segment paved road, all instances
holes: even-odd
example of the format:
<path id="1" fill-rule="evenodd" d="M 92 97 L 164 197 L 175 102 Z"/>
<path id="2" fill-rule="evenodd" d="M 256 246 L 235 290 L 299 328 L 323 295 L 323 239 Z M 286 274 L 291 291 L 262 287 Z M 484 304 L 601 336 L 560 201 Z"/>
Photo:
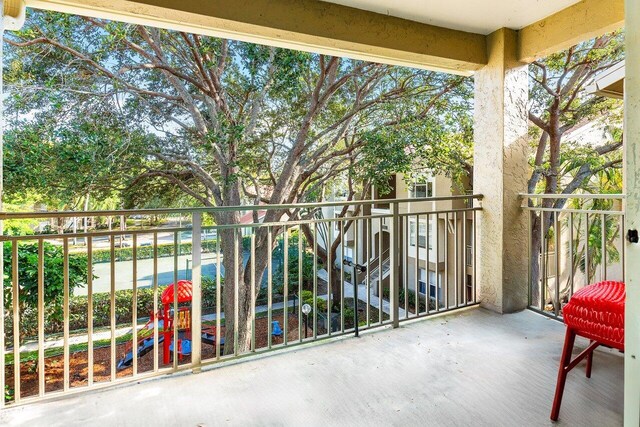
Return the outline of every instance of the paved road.
<path id="1" fill-rule="evenodd" d="M 110 247 L 110 242 L 108 236 L 94 236 L 92 239 L 94 249 Z M 174 242 L 174 233 L 168 232 L 158 232 L 158 244 L 169 244 Z M 138 234 L 138 245 L 149 245 L 153 244 L 153 237 L 152 233 Z M 189 230 L 181 233 L 179 238 L 181 243 L 190 243 L 192 240 L 192 234 Z M 202 234 L 202 241 L 215 240 L 217 234 L 213 231 L 208 231 Z M 123 235 L 125 236 L 125 246 L 131 246 L 132 236 L 125 231 Z M 85 238 L 78 238 L 75 243 L 78 245 L 85 245 Z M 117 235 L 114 241 L 118 247 L 120 244 L 120 239 Z M 54 241 L 54 242 L 61 245 L 63 241 Z"/>
<path id="2" fill-rule="evenodd" d="M 127 289 L 132 289 L 133 277 L 133 261 L 117 261 L 115 265 L 115 284 L 116 290 Z M 110 263 L 99 263 L 94 265 L 94 275 L 98 276 L 93 282 L 93 292 L 109 292 L 111 282 Z M 153 286 L 153 259 L 145 259 L 137 261 L 137 286 L 141 288 Z M 158 258 L 158 282 L 160 286 L 174 283 L 174 258 L 170 256 Z M 216 278 L 217 254 L 203 254 L 202 265 L 202 273 L 204 277 Z M 190 279 L 191 255 L 178 256 L 178 279 Z M 87 288 L 75 288 L 74 295 L 87 295 Z M 280 264 L 279 260 L 273 259 L 273 270 L 276 271 Z M 221 274 L 224 278 L 224 270 L 222 254 L 220 258 Z M 249 253 L 245 251 L 243 255 L 245 261 L 249 258 Z M 186 267 L 189 260 L 189 269 Z"/>

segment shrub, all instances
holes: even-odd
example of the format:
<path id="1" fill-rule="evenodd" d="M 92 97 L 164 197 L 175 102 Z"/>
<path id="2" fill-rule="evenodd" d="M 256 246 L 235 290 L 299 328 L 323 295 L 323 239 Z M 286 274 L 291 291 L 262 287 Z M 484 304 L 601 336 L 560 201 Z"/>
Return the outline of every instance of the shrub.
<path id="1" fill-rule="evenodd" d="M 94 263 L 103 263 L 111 261 L 110 249 L 95 249 L 92 253 L 92 258 Z M 129 247 L 123 248 L 115 248 L 115 261 L 128 261 L 133 259 L 133 248 Z M 174 247 L 173 243 L 157 244 L 157 249 L 158 257 L 166 257 L 174 255 Z M 137 251 L 137 259 L 151 259 L 154 255 L 154 250 L 153 246 L 138 246 Z M 216 240 L 208 240 L 202 242 L 202 251 L 205 253 L 216 252 Z M 179 243 L 178 253 L 181 255 L 187 255 L 192 253 L 192 242 Z M 83 256 L 87 256 L 75 254 L 71 256 Z"/>
<path id="2" fill-rule="evenodd" d="M 314 300 L 312 291 L 304 290 L 301 293 L 300 297 L 302 300 L 302 304 L 309 304 L 313 308 L 313 300 Z M 327 309 L 327 301 L 321 298 L 316 298 L 317 310 L 322 313 L 326 313 Z"/>
<path id="3" fill-rule="evenodd" d="M 299 270 L 298 236 L 296 234 L 289 237 L 288 260 L 288 283 L 290 291 L 298 288 Z M 313 254 L 303 249 L 302 276 L 302 287 L 307 289 L 312 286 L 314 275 Z M 284 283 L 284 266 L 280 265 L 274 272 L 273 278 L 275 282 Z M 277 248 L 278 253 L 277 255 L 281 257 L 280 248 Z M 305 247 L 306 243 L 303 241 L 303 247 Z M 318 260 L 319 266 L 320 268 L 320 260 Z"/>
<path id="4" fill-rule="evenodd" d="M 69 310 L 70 318 L 70 330 L 85 330 L 88 325 L 88 296 L 72 296 L 70 300 Z M 110 293 L 106 292 L 93 293 L 93 328 L 105 327 L 110 325 L 111 306 L 110 301 Z M 133 322 L 133 290 L 119 290 L 115 292 L 116 324 L 120 325 Z M 20 314 L 20 323 L 21 337 L 35 337 L 37 333 L 37 306 L 33 307 L 26 307 Z M 153 313 L 153 288 L 139 288 L 137 292 L 137 310 L 138 318 L 151 317 Z M 63 321 L 61 317 L 57 316 L 56 309 L 53 305 L 46 305 L 45 310 L 45 334 L 55 334 L 63 332 Z M 215 309 L 216 301 L 216 281 L 203 276 L 202 281 L 202 307 Z M 12 312 L 5 319 L 5 329 L 8 341 L 12 339 Z M 158 309 L 162 308 L 160 297 L 166 286 L 159 286 L 158 291 Z M 221 310 L 223 305 L 221 300 Z"/>
<path id="5" fill-rule="evenodd" d="M 94 249 L 92 253 L 92 258 L 94 263 L 103 263 L 111 261 L 110 247 L 106 249 Z M 129 261 L 133 259 L 133 248 L 128 247 L 114 249 L 115 261 Z M 174 243 L 157 244 L 158 257 L 166 257 L 174 255 Z M 154 252 L 153 246 L 137 246 L 137 259 L 149 259 L 153 258 Z M 203 240 L 202 243 L 202 253 L 212 253 L 216 251 L 217 240 Z M 184 242 L 179 244 L 178 251 L 179 255 L 187 255 L 192 253 L 192 242 Z M 243 237 L 242 245 L 244 250 L 250 249 L 250 236 Z M 70 256 L 85 256 L 83 255 L 74 254 Z"/>
<path id="6" fill-rule="evenodd" d="M 64 290 L 64 263 L 63 248 L 44 241 L 43 245 L 44 281 L 44 304 L 50 311 L 50 315 L 55 320 L 61 321 L 63 313 L 62 305 Z M 32 310 L 37 310 L 38 298 L 38 243 L 20 243 L 18 247 L 18 282 L 20 287 L 19 306 L 21 312 L 28 312 Z M 69 294 L 73 295 L 74 288 L 85 285 L 87 279 L 88 269 L 86 257 L 78 256 L 68 258 L 68 270 Z M 11 310 L 14 296 L 12 282 L 13 277 L 12 270 L 12 242 L 4 242 L 4 275 L 5 309 Z"/>

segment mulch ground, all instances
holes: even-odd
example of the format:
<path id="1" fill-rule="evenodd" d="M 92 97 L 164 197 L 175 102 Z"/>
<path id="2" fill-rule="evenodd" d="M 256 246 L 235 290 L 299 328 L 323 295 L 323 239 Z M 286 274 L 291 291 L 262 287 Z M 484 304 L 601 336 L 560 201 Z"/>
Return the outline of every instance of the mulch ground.
<path id="1" fill-rule="evenodd" d="M 53 356 L 45 359 L 45 393 L 63 389 L 64 364 L 64 356 Z M 87 350 L 70 354 L 69 374 L 70 372 L 69 384 L 71 388 L 88 386 L 88 371 Z M 28 361 L 21 363 L 20 370 L 21 398 L 38 395 L 38 361 Z M 102 347 L 93 350 L 94 359 L 93 368 L 94 382 L 108 382 L 111 378 L 111 355 L 110 347 Z M 266 348 L 268 344 L 268 318 L 258 318 L 256 322 L 256 349 Z M 154 363 L 153 352 L 150 352 L 138 359 L 138 373 L 152 371 Z M 296 315 L 289 315 L 289 328 L 287 336 L 289 341 L 294 341 L 298 339 L 298 319 Z M 215 358 L 215 347 L 208 344 L 202 343 L 202 360 Z M 14 365 L 5 365 L 6 384 L 13 389 L 14 379 Z M 131 346 L 124 343 L 116 346 L 116 359 L 122 357 Z M 133 375 L 133 368 L 129 367 L 125 369 L 116 371 L 116 378 L 122 378 Z M 162 362 L 162 344 L 157 347 L 159 367 L 167 367 Z M 272 345 L 283 344 L 284 336 L 279 337 L 272 337 Z M 283 314 L 273 316 L 273 320 L 278 320 L 283 329 Z M 190 356 L 185 356 L 178 364 L 190 364 Z M 220 334 L 224 337 L 225 330 L 222 326 Z"/>

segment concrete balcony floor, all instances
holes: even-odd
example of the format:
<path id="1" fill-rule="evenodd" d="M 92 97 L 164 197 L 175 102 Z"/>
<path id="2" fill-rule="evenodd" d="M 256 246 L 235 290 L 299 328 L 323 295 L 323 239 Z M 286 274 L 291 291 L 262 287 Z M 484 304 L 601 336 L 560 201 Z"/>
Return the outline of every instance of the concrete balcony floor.
<path id="1" fill-rule="evenodd" d="M 475 308 L 460 313 L 403 324 L 399 330 L 384 329 L 364 334 L 358 339 L 348 338 L 271 354 L 210 370 L 197 375 L 181 375 L 72 396 L 60 400 L 9 409 L 0 413 L 0 425 L 61 426 L 79 425 L 130 426 L 294 425 L 299 426 L 334 425 L 525 426 L 553 425 L 549 418 L 564 330 L 563 324 L 528 311 L 503 316 Z M 604 349 L 595 353 L 592 379 L 584 377 L 584 362 L 569 375 L 558 425 L 577 426 L 614 426 L 622 424 L 623 400 L 623 359 L 619 353 Z M 584 348 L 586 341 L 579 341 L 577 347 Z"/>

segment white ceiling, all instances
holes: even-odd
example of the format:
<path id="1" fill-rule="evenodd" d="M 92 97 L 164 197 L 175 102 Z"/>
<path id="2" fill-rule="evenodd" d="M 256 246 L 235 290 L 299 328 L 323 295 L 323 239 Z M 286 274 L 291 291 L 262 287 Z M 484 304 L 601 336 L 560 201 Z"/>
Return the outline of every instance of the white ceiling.
<path id="1" fill-rule="evenodd" d="M 581 0 L 323 0 L 335 3 L 433 25 L 484 34 L 488 34 L 500 28 L 505 27 L 519 29 L 576 3 Z"/>

